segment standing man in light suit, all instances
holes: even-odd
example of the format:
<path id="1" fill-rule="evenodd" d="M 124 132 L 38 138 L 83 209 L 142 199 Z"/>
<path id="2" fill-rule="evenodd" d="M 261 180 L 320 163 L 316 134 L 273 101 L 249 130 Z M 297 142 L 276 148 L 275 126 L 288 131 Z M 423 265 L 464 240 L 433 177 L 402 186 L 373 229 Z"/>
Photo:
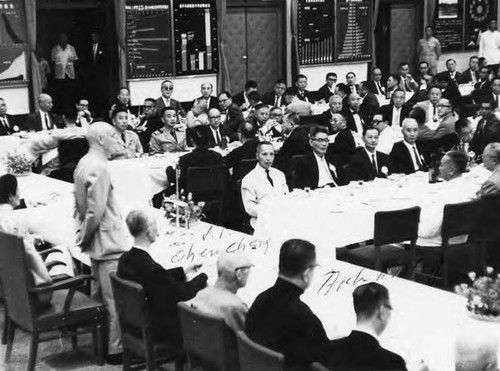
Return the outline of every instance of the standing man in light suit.
<path id="1" fill-rule="evenodd" d="M 77 243 L 91 258 L 91 267 L 92 275 L 96 280 L 92 292 L 93 297 L 103 302 L 109 314 L 108 320 L 109 330 L 108 353 L 107 362 L 111 364 L 118 364 L 121 360 L 121 335 L 112 292 L 109 274 L 116 271 L 118 264 L 118 260 L 124 251 L 128 250 L 129 246 L 123 226 L 122 216 L 115 195 L 108 167 L 108 158 L 114 153 L 120 150 L 119 136 L 116 130 L 106 122 L 96 122 L 91 125 L 86 137 L 90 147 L 88 152 L 79 162 L 74 172 L 75 216 Z"/>

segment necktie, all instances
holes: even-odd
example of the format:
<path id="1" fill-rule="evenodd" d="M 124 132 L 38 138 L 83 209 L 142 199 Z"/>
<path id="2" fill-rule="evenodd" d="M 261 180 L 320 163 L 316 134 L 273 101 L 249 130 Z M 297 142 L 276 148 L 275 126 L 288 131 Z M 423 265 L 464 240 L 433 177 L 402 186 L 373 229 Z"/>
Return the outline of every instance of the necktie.
<path id="1" fill-rule="evenodd" d="M 277 107 L 278 107 L 279 100 L 279 96 L 276 96 L 274 106 Z"/>
<path id="2" fill-rule="evenodd" d="M 376 176 L 378 173 L 377 162 L 376 164 L 375 154 L 372 154 L 372 163 L 374 175 Z"/>
<path id="3" fill-rule="evenodd" d="M 485 120 L 483 119 L 481 119 L 478 124 L 477 127 L 476 133 L 479 135 L 482 134 L 483 128 L 484 128 Z"/>
<path id="4" fill-rule="evenodd" d="M 433 116 L 435 117 L 437 113 L 437 109 L 435 105 L 433 105 Z"/>
<path id="5" fill-rule="evenodd" d="M 175 129 L 173 129 L 172 131 L 171 129 L 171 134 L 174 139 L 175 142 L 177 142 L 177 137 L 175 131 Z"/>
<path id="6" fill-rule="evenodd" d="M 122 132 L 121 137 L 122 141 L 125 143 L 126 143 L 125 134 L 123 133 Z"/>
<path id="7" fill-rule="evenodd" d="M 496 107 L 498 108 L 499 104 L 499 101 L 498 94 L 495 94 Z"/>
<path id="8" fill-rule="evenodd" d="M 1 122 L 4 127 L 6 128 L 10 128 L 10 127 L 6 118 L 1 118 Z"/>
<path id="9" fill-rule="evenodd" d="M 419 169 L 423 168 L 422 167 L 422 163 L 418 153 L 415 146 L 413 146 L 413 150 L 417 164 Z"/>
<path id="10" fill-rule="evenodd" d="M 96 62 L 97 48 L 98 44 L 96 43 L 94 44 L 93 45 L 93 59 L 94 63 Z"/>
<path id="11" fill-rule="evenodd" d="M 267 179 L 271 185 L 272 186 L 274 187 L 274 184 L 272 179 L 269 173 L 269 170 L 267 169 L 265 170 Z"/>
<path id="12" fill-rule="evenodd" d="M 380 82 L 377 81 L 377 86 L 379 94 L 381 94 L 382 96 L 383 93 Z"/>
<path id="13" fill-rule="evenodd" d="M 220 134 L 218 128 L 216 131 L 216 143 L 220 148 L 221 144 L 221 139 Z"/>
<path id="14" fill-rule="evenodd" d="M 52 123 L 50 121 L 48 113 L 45 113 L 45 122 L 47 130 L 53 129 L 52 128 Z"/>

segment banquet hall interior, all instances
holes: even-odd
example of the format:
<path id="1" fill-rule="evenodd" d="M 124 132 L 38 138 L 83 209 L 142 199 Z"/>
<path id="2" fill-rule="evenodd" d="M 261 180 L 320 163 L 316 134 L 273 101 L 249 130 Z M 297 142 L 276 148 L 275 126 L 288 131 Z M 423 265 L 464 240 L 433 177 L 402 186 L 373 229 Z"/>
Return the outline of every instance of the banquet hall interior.
<path id="1" fill-rule="evenodd" d="M 496 0 L 0 0 L 0 369 L 5 370 L 303 370 L 500 370 L 500 247 L 500 9 Z"/>

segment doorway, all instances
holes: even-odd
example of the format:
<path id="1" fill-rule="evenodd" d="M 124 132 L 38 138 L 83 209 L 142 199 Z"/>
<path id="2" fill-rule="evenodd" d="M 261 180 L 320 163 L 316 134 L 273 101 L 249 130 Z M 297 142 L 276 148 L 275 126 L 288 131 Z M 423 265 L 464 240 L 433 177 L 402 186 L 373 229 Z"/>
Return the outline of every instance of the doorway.
<path id="1" fill-rule="evenodd" d="M 400 62 L 408 62 L 414 72 L 418 62 L 417 47 L 419 38 L 422 33 L 422 2 L 418 0 L 382 0 L 380 4 L 375 32 L 375 40 L 377 53 L 376 58 L 377 66 L 381 69 L 386 77 L 391 73 L 397 73 Z"/>
<path id="2" fill-rule="evenodd" d="M 225 33 L 226 55 L 231 92 L 235 94 L 243 90 L 245 82 L 249 80 L 255 80 L 258 85 L 258 91 L 262 94 L 273 89 L 274 84 L 277 79 L 285 77 L 284 60 L 284 12 L 284 2 L 278 1 L 268 1 L 263 5 L 261 1 L 227 1 L 227 20 Z"/>
<path id="3" fill-rule="evenodd" d="M 116 34 L 112 2 L 104 0 L 81 0 L 77 1 L 57 0 L 37 0 L 37 54 L 48 61 L 53 72 L 53 67 L 51 59 L 51 50 L 57 44 L 59 34 L 66 33 L 68 37 L 68 43 L 74 47 L 78 58 L 75 64 L 75 71 L 76 75 L 71 94 L 72 107 L 78 98 L 85 98 L 89 100 L 94 112 L 98 113 L 109 104 L 112 94 L 118 90 Z M 94 68 L 90 65 L 92 45 L 90 35 L 94 32 L 98 32 L 102 49 L 102 54 L 106 57 L 102 72 L 99 77 L 99 89 L 89 89 L 89 74 Z M 52 95 L 58 95 L 54 88 L 54 75 L 48 75 L 48 83 L 46 91 Z M 58 114 L 70 107 L 62 107 L 54 98 L 54 109 Z"/>

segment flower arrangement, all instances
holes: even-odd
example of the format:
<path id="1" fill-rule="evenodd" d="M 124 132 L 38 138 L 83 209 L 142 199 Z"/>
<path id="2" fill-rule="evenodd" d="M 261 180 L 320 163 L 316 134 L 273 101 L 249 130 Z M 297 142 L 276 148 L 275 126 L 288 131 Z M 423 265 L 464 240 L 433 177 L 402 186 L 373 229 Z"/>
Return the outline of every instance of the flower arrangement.
<path id="1" fill-rule="evenodd" d="M 485 276 L 477 277 L 474 272 L 469 272 L 469 277 L 471 280 L 471 285 L 464 283 L 455 287 L 457 293 L 466 297 L 468 301 L 467 308 L 472 314 L 491 318 L 495 317 L 500 319 L 500 274 L 495 275 L 493 267 L 487 267 L 487 271 Z"/>
<path id="2" fill-rule="evenodd" d="M 189 228 L 189 224 L 193 222 L 201 219 L 204 217 L 203 213 L 203 209 L 205 205 L 205 202 L 201 202 L 195 203 L 192 199 L 192 195 L 190 192 L 187 197 L 180 194 L 178 199 L 175 195 L 164 199 L 165 217 L 170 220 L 174 221 L 178 220 L 180 225 Z"/>
<path id="3" fill-rule="evenodd" d="M 25 154 L 16 152 L 14 153 L 8 153 L 5 158 L 5 164 L 7 172 L 16 175 L 20 175 L 32 172 L 31 171 L 32 163 L 28 159 Z"/>

